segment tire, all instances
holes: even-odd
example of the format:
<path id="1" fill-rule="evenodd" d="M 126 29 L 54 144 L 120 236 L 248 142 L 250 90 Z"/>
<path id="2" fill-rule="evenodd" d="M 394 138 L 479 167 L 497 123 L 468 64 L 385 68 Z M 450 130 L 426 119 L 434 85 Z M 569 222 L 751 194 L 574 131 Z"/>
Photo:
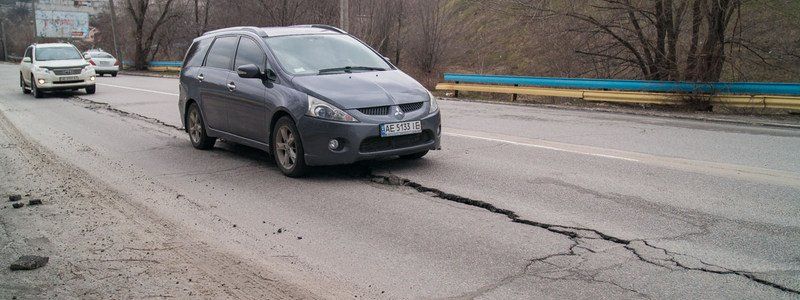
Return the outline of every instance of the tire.
<path id="1" fill-rule="evenodd" d="M 114 72 L 112 73 L 111 74 L 112 77 L 117 77 L 117 72 Z"/>
<path id="2" fill-rule="evenodd" d="M 400 158 L 402 159 L 406 159 L 410 160 L 419 159 L 425 156 L 425 155 L 430 151 L 427 150 L 423 151 L 406 155 L 401 155 Z"/>
<path id="3" fill-rule="evenodd" d="M 213 148 L 217 139 L 207 136 L 203 118 L 201 113 L 196 103 L 191 103 L 187 111 L 186 118 L 186 129 L 189 134 L 191 143 L 194 148 L 202 150 L 209 150 Z"/>
<path id="4" fill-rule="evenodd" d="M 95 94 L 96 90 L 96 85 L 92 85 L 85 88 L 87 94 Z"/>
<path id="5" fill-rule="evenodd" d="M 20 74 L 20 84 L 23 94 L 30 94 L 31 92 L 27 87 L 24 81 L 23 76 L 24 75 Z"/>
<path id="6" fill-rule="evenodd" d="M 31 78 L 31 92 L 35 98 L 43 98 L 43 93 L 39 90 L 37 86 L 36 80 L 32 75 Z"/>
<path id="7" fill-rule="evenodd" d="M 284 175 L 295 178 L 305 175 L 308 167 L 305 163 L 303 145 L 299 133 L 293 120 L 286 115 L 278 120 L 273 129 L 272 136 L 272 141 L 271 145 L 272 155 L 276 164 Z"/>

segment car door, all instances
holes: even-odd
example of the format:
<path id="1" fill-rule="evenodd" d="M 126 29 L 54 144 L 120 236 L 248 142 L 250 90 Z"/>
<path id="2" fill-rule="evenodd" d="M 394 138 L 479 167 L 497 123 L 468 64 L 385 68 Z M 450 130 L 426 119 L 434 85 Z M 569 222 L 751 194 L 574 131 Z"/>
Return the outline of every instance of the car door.
<path id="1" fill-rule="evenodd" d="M 265 125 L 268 119 L 268 102 L 265 96 L 268 85 L 263 78 L 240 78 L 237 72 L 228 79 L 228 86 L 232 97 L 228 107 L 230 127 L 233 134 L 249 139 L 264 143 L 268 143 L 269 131 Z M 266 55 L 264 50 L 256 40 L 243 35 L 240 40 L 234 63 L 234 71 L 241 66 L 251 64 L 258 66 L 262 71 L 266 70 Z"/>
<path id="2" fill-rule="evenodd" d="M 33 47 L 29 46 L 26 50 L 24 56 L 23 55 L 23 60 L 20 65 L 20 70 L 22 74 L 23 78 L 23 79 L 27 85 L 30 85 L 31 81 L 31 75 L 32 55 Z M 25 58 L 27 58 L 31 59 L 31 62 L 24 62 Z"/>
<path id="3" fill-rule="evenodd" d="M 233 59 L 238 41 L 238 36 L 223 36 L 216 38 L 209 51 L 206 57 L 204 65 L 198 72 L 196 77 L 199 82 L 200 88 L 201 107 L 203 111 L 205 122 L 208 127 L 221 131 L 230 132 L 227 114 L 228 98 L 231 96 L 227 86 L 229 76 L 236 76 L 232 70 Z"/>

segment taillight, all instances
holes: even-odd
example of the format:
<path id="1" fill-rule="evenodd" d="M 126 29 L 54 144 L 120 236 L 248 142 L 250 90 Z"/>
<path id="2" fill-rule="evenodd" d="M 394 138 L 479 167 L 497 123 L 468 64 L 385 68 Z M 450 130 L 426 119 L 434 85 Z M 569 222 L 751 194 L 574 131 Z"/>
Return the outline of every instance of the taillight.
<path id="1" fill-rule="evenodd" d="M 119 66 L 119 60 L 115 60 L 114 66 Z"/>
<path id="2" fill-rule="evenodd" d="M 90 58 L 89 62 L 91 65 L 96 66 L 96 63 L 92 60 Z"/>

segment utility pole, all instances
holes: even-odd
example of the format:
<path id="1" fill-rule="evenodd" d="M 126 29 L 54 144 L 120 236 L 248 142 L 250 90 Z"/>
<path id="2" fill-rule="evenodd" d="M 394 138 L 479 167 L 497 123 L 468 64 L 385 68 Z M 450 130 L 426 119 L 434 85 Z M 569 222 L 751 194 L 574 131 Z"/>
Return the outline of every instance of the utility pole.
<path id="1" fill-rule="evenodd" d="M 120 68 L 124 67 L 122 65 L 123 57 L 120 53 L 120 50 L 118 46 L 116 27 L 116 13 L 115 11 L 114 0 L 109 0 L 109 7 L 111 15 L 111 28 L 112 32 L 113 40 L 115 55 L 119 60 L 120 62 Z"/>
<path id="2" fill-rule="evenodd" d="M 38 0 L 32 0 L 32 4 L 33 26 L 33 37 L 34 43 L 38 42 L 37 22 L 36 13 L 36 1 Z"/>
<path id="3" fill-rule="evenodd" d="M 7 43 L 6 36 L 6 31 L 4 26 L 5 20 L 0 20 L 0 30 L 2 30 L 2 34 L 1 39 L 2 37 L 3 51 L 3 60 L 7 61 L 9 60 L 8 55 Z"/>
<path id="4" fill-rule="evenodd" d="M 345 31 L 349 31 L 349 1 L 347 0 L 340 0 L 340 28 Z"/>

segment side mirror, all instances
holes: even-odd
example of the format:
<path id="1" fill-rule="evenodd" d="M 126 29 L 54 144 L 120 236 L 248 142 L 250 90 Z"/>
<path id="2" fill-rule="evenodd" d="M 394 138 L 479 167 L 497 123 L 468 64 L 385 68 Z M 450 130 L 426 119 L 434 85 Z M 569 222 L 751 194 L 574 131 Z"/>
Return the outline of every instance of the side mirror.
<path id="1" fill-rule="evenodd" d="M 277 74 L 271 69 L 267 69 L 266 72 L 265 76 L 267 80 L 272 81 L 276 81 L 278 78 Z"/>
<path id="2" fill-rule="evenodd" d="M 90 60 L 91 58 L 92 57 L 88 54 L 85 54 L 84 57 L 86 60 Z"/>
<path id="3" fill-rule="evenodd" d="M 27 63 L 31 63 L 32 61 L 33 60 L 29 57 L 24 57 L 22 60 L 22 62 Z"/>
<path id="4" fill-rule="evenodd" d="M 243 65 L 237 68 L 236 73 L 242 78 L 262 78 L 263 76 L 261 71 L 259 67 L 253 64 L 246 64 L 248 65 Z"/>

